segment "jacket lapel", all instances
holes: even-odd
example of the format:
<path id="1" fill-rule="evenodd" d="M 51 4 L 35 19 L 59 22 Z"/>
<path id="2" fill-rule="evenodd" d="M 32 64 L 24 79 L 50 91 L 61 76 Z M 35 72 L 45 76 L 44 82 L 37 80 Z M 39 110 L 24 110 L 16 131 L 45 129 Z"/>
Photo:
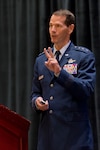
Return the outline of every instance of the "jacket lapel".
<path id="1" fill-rule="evenodd" d="M 65 63 L 66 64 L 67 63 L 70 57 L 68 53 L 64 53 L 64 54 L 61 59 L 60 62 L 60 66 L 63 67 Z"/>
<path id="2" fill-rule="evenodd" d="M 73 46 L 73 44 L 71 43 L 68 48 L 67 48 L 60 61 L 60 66 L 63 67 L 68 61 L 71 56 L 70 55 L 71 50 Z"/>

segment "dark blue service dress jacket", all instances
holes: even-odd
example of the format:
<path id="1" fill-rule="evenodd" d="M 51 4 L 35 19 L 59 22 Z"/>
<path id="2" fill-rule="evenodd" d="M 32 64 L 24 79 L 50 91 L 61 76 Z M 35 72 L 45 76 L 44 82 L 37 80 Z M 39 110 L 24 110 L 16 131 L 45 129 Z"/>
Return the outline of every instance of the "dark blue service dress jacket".
<path id="1" fill-rule="evenodd" d="M 60 61 L 60 65 L 62 69 L 59 76 L 55 77 L 53 72 L 47 69 L 44 63 L 47 59 L 44 53 L 40 54 L 37 58 L 34 67 L 34 75 L 32 89 L 32 101 L 31 99 L 33 109 L 38 113 L 42 114 L 39 127 L 38 137 L 38 141 L 37 150 L 93 150 L 93 140 L 90 122 L 89 120 L 88 109 L 88 105 L 87 105 L 89 98 L 94 91 L 95 81 L 96 76 L 95 63 L 95 59 L 93 53 L 89 50 L 83 47 L 75 46 L 72 42 L 65 52 Z M 35 101 L 38 96 L 42 96 L 44 100 L 48 100 L 49 102 L 49 108 L 48 110 L 43 112 L 37 109 L 35 105 Z"/>

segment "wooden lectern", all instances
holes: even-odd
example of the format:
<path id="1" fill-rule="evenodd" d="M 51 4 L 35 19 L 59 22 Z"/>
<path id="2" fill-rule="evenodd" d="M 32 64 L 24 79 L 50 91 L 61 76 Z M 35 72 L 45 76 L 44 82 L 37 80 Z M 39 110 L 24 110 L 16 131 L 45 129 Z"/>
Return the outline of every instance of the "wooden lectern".
<path id="1" fill-rule="evenodd" d="M 30 121 L 19 115 L 13 111 L 12 111 L 3 105 L 0 105 L 0 150 L 28 150 L 28 133 L 30 122 Z"/>

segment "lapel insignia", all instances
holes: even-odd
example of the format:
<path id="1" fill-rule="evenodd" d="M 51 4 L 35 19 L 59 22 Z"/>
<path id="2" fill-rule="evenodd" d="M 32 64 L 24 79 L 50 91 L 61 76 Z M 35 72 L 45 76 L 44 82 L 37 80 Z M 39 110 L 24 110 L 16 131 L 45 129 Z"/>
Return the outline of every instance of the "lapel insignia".
<path id="1" fill-rule="evenodd" d="M 75 60 L 71 58 L 71 59 L 68 60 L 69 65 L 71 63 L 73 63 L 77 60 Z"/>
<path id="2" fill-rule="evenodd" d="M 40 75 L 38 78 L 38 80 L 40 80 L 44 78 L 44 75 Z"/>
<path id="3" fill-rule="evenodd" d="M 69 56 L 69 54 L 65 54 L 65 56 Z"/>
<path id="4" fill-rule="evenodd" d="M 63 68 L 64 70 L 71 74 L 77 74 L 77 64 L 65 64 Z"/>

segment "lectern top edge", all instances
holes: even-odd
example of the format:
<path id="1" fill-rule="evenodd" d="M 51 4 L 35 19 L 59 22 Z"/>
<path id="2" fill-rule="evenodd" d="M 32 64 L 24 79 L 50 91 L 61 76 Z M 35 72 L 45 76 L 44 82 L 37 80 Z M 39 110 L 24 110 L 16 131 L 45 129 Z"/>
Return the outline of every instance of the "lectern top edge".
<path id="1" fill-rule="evenodd" d="M 10 119 L 10 122 L 16 125 L 17 126 L 18 126 L 23 129 L 28 130 L 29 128 L 29 126 L 31 122 L 27 119 L 22 116 L 11 110 L 7 107 L 1 104 L 0 105 L 0 119 L 3 119 L 1 120 L 5 119 L 9 121 Z"/>

